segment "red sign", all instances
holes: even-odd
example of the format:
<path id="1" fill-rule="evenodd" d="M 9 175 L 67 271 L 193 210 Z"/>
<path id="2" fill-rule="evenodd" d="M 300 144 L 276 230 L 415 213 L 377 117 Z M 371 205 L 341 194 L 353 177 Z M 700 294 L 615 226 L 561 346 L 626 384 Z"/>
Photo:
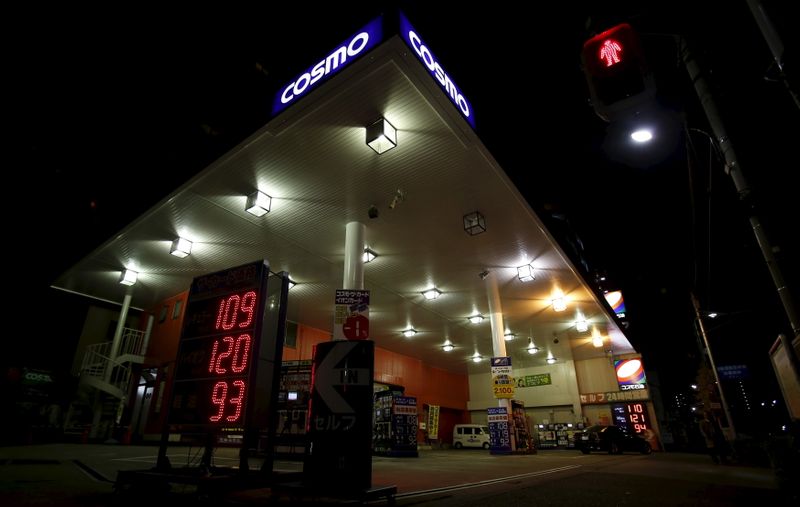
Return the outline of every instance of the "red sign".
<path id="1" fill-rule="evenodd" d="M 343 327 L 343 333 L 348 340 L 361 340 L 369 338 L 369 322 L 368 318 L 360 314 L 355 314 L 346 318 Z"/>
<path id="2" fill-rule="evenodd" d="M 333 335 L 333 340 L 365 340 L 369 338 L 369 301 L 370 291 L 359 289 L 336 289 Z"/>

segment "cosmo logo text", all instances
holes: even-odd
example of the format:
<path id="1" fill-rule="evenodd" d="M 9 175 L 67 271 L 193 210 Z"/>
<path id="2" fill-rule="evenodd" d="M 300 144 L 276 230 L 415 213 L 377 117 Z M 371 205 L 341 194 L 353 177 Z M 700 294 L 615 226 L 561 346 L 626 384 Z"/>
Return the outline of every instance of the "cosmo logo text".
<path id="1" fill-rule="evenodd" d="M 401 33 L 407 44 L 413 49 L 417 56 L 434 77 L 471 126 L 475 128 L 473 113 L 470 104 L 444 70 L 431 51 L 423 42 L 417 33 L 405 17 L 401 14 L 400 19 Z"/>
<path id="2" fill-rule="evenodd" d="M 313 88 L 323 79 L 339 71 L 358 56 L 375 46 L 382 39 L 382 20 L 378 18 L 367 25 L 358 33 L 344 42 L 336 49 L 293 81 L 279 91 L 273 104 L 273 115 L 278 113 Z"/>

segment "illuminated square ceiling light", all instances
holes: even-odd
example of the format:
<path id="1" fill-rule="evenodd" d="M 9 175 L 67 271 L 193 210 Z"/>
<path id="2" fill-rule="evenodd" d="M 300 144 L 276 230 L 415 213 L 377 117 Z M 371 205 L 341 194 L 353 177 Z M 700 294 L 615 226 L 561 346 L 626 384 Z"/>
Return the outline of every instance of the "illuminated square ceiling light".
<path id="1" fill-rule="evenodd" d="M 427 300 L 434 300 L 438 298 L 442 293 L 441 291 L 435 288 L 433 288 L 422 292 L 422 294 L 425 298 Z"/>
<path id="2" fill-rule="evenodd" d="M 534 267 L 530 264 L 526 264 L 517 268 L 518 272 L 518 277 L 520 281 L 525 282 L 531 281 L 535 279 Z"/>
<path id="3" fill-rule="evenodd" d="M 372 148 L 376 153 L 381 154 L 395 147 L 397 143 L 396 131 L 395 127 L 384 118 L 381 118 L 366 128 L 366 144 Z"/>
<path id="4" fill-rule="evenodd" d="M 418 331 L 413 328 L 409 328 L 403 331 L 402 330 L 403 335 L 408 338 L 413 337 L 417 332 Z"/>
<path id="5" fill-rule="evenodd" d="M 486 231 L 485 217 L 478 211 L 475 211 L 463 216 L 464 230 L 470 235 L 476 235 Z"/>
<path id="6" fill-rule="evenodd" d="M 484 320 L 484 316 L 480 314 L 478 314 L 468 317 L 468 319 L 471 323 L 475 324 L 479 324 L 480 323 Z"/>
<path id="7" fill-rule="evenodd" d="M 604 339 L 596 327 L 593 327 L 592 332 L 592 343 L 594 347 L 598 348 L 603 347 L 604 343 Z"/>
<path id="8" fill-rule="evenodd" d="M 376 252 L 371 249 L 367 247 L 367 248 L 364 249 L 363 256 L 362 258 L 364 263 L 368 263 L 375 259 L 378 255 Z"/>
<path id="9" fill-rule="evenodd" d="M 260 191 L 257 191 L 247 196 L 246 211 L 258 217 L 260 217 L 269 212 L 271 207 L 271 201 L 272 197 Z"/>
<path id="10" fill-rule="evenodd" d="M 180 258 L 184 258 L 190 254 L 193 244 L 194 243 L 184 238 L 178 237 L 172 243 L 170 251 L 170 254 Z"/>
<path id="11" fill-rule="evenodd" d="M 514 333 L 510 332 L 506 332 L 504 335 L 504 339 L 505 341 L 509 341 L 514 340 L 516 336 Z"/>
<path id="12" fill-rule="evenodd" d="M 127 286 L 131 286 L 135 284 L 138 278 L 138 272 L 127 269 L 123 269 L 119 281 L 119 283 Z"/>
<path id="13" fill-rule="evenodd" d="M 587 331 L 588 329 L 588 324 L 586 320 L 582 317 L 579 317 L 576 321 L 575 325 L 576 327 L 576 331 L 582 333 Z"/>

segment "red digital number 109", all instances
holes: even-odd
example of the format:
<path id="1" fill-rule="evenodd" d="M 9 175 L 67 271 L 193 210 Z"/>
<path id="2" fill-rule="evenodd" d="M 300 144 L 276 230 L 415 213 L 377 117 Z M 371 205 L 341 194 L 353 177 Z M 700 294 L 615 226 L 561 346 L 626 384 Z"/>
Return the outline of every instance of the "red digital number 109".
<path id="1" fill-rule="evenodd" d="M 248 366 L 252 338 L 250 334 L 244 333 L 237 336 L 228 336 L 214 340 L 207 371 L 213 375 L 226 375 L 229 371 L 236 374 L 245 372 Z M 217 381 L 212 390 L 210 398 L 212 404 L 217 406 L 216 413 L 209 417 L 209 421 L 214 422 L 222 421 L 235 422 L 240 419 L 246 396 L 246 383 L 243 379 L 231 381 Z M 236 328 L 241 329 L 249 327 L 253 321 L 257 298 L 253 290 L 240 295 L 235 294 L 220 300 L 214 329 L 226 331 Z"/>

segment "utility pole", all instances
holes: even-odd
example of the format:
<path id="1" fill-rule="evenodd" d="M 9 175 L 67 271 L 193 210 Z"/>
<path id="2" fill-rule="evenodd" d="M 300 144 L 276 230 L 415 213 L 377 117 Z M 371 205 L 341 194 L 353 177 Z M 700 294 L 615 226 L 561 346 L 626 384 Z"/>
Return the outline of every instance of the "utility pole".
<path id="1" fill-rule="evenodd" d="M 698 97 L 707 117 L 720 151 L 724 158 L 726 173 L 731 176 L 740 199 L 746 202 L 750 197 L 751 189 L 743 173 L 731 141 L 728 136 L 715 100 L 699 64 L 692 53 L 685 38 L 680 39 L 680 52 L 691 81 L 694 85 Z M 796 307 L 779 265 L 773 251 L 773 247 L 754 209 L 749 205 L 749 218 L 750 224 L 768 268 L 787 316 L 794 336 L 800 336 L 800 321 Z"/>
<path id="2" fill-rule="evenodd" d="M 747 3 L 756 22 L 769 48 L 773 55 L 774 60 L 779 72 L 779 78 L 784 84 L 796 105 L 800 110 L 800 94 L 795 86 L 794 78 L 796 70 L 794 66 L 795 62 L 791 61 L 791 58 L 787 58 L 785 47 L 778 33 L 766 12 L 760 0 L 747 0 Z"/>
<path id="3" fill-rule="evenodd" d="M 700 332 L 715 380 L 720 397 L 721 404 L 727 420 L 730 430 L 732 439 L 736 440 L 736 433 L 733 421 L 729 409 L 722 385 L 719 378 L 717 368 L 712 354 L 704 324 L 700 310 L 699 303 L 694 293 L 690 293 L 692 304 L 694 309 Z"/>

